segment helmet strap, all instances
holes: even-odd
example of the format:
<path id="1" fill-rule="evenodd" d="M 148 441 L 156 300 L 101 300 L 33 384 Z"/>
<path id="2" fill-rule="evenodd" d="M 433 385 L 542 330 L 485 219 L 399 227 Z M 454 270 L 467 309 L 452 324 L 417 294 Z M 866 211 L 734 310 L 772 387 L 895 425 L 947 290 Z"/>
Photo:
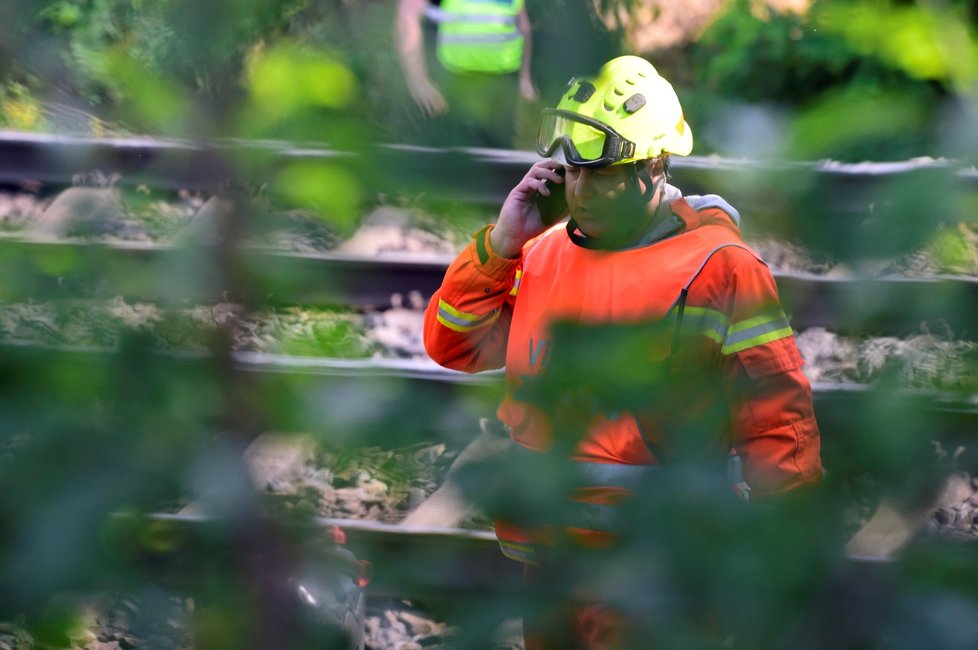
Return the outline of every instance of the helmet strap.
<path id="1" fill-rule="evenodd" d="M 668 157 L 664 162 L 661 176 L 658 182 L 653 181 L 650 165 L 647 161 L 638 161 L 629 166 L 631 171 L 629 176 L 635 190 L 640 192 L 644 203 L 650 202 L 665 183 L 668 177 Z"/>

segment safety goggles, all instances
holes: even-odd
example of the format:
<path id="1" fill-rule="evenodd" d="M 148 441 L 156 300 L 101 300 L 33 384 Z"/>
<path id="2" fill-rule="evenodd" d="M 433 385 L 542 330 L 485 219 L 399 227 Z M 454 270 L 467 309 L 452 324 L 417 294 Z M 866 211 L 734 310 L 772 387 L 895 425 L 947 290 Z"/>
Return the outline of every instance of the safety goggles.
<path id="1" fill-rule="evenodd" d="M 566 163 L 579 167 L 597 168 L 609 166 L 619 161 L 632 157 L 635 151 L 635 144 L 623 137 L 610 127 L 598 121 L 570 111 L 555 109 L 544 109 L 536 146 L 538 154 L 545 157 L 553 156 L 559 148 L 562 152 Z"/>

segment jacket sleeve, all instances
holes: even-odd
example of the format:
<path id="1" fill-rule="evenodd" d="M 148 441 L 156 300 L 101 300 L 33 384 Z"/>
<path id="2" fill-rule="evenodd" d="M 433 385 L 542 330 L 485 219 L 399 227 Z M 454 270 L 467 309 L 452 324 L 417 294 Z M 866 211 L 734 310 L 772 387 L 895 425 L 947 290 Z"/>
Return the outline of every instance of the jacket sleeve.
<path id="1" fill-rule="evenodd" d="M 506 346 L 512 314 L 517 274 L 522 258 L 510 259 L 500 257 L 493 252 L 489 244 L 490 226 L 476 233 L 473 240 L 451 264 L 440 287 L 432 297 L 425 312 L 423 338 L 426 351 L 431 358 L 442 366 L 468 372 L 476 372 L 502 367 L 505 362 Z"/>
<path id="2" fill-rule="evenodd" d="M 811 386 L 802 371 L 803 360 L 796 346 L 793 332 L 780 304 L 774 279 L 765 265 L 745 256 L 734 268 L 729 277 L 727 298 L 730 320 L 722 351 L 731 412 L 732 444 L 742 459 L 744 479 L 752 489 L 752 496 L 762 497 L 783 492 L 820 481 L 823 472 L 820 457 L 820 436 L 814 413 Z"/>

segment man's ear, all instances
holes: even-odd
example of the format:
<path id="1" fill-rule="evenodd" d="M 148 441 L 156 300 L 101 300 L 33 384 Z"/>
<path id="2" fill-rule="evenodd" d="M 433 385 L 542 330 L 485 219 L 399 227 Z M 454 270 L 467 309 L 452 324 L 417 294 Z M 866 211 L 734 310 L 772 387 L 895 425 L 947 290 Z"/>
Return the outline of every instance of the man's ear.
<path id="1" fill-rule="evenodd" d="M 649 176 L 654 179 L 661 174 L 665 174 L 668 178 L 669 165 L 668 164 L 668 156 L 662 156 L 652 159 L 646 159 L 645 162 Z"/>

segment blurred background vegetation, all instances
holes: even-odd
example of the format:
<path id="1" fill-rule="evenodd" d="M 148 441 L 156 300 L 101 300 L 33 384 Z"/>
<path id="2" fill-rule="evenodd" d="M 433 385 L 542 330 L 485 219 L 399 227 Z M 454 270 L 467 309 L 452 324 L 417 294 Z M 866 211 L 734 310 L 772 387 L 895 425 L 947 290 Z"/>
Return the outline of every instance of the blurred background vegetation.
<path id="1" fill-rule="evenodd" d="M 647 55 L 676 86 L 698 134 L 696 153 L 797 159 L 898 160 L 920 156 L 969 158 L 977 148 L 973 130 L 978 63 L 975 3 L 964 0 L 919 3 L 867 1 L 698 0 L 674 6 L 649 0 L 528 0 L 535 35 L 533 67 L 544 105 L 551 102 L 570 76 L 591 71 L 612 55 L 628 52 Z M 286 137 L 326 142 L 340 149 L 364 138 L 400 143 L 415 119 L 392 44 L 395 3 L 381 0 L 314 0 L 223 2 L 219 0 L 138 2 L 134 0 L 12 0 L 3 6 L 0 27 L 0 125 L 18 129 L 101 134 L 140 133 L 195 137 Z"/>
<path id="2" fill-rule="evenodd" d="M 90 339 L 118 341 L 110 361 L 56 354 L 42 361 L 6 350 L 0 361 L 0 617 L 28 630 L 15 647 L 95 647 L 76 635 L 84 610 L 71 595 L 114 589 L 136 593 L 146 605 L 132 625 L 148 631 L 188 613 L 173 600 L 183 590 L 154 582 L 153 562 L 182 543 L 181 533 L 156 522 L 125 523 L 110 513 L 145 513 L 198 496 L 233 523 L 208 537 L 193 567 L 207 587 L 194 614 L 193 643 L 199 648 L 306 647 L 263 588 L 268 573 L 250 560 L 275 548 L 279 532 L 262 521 L 239 454 L 272 414 L 286 414 L 340 450 L 421 439 L 454 439 L 492 404 L 469 401 L 451 414 L 430 396 L 391 392 L 385 384 L 359 395 L 338 379 L 333 396 L 316 405 L 299 384 L 269 393 L 228 366 L 230 322 L 207 328 L 191 347 L 215 353 L 205 363 L 188 366 L 152 353 L 144 331 L 118 334 L 117 318 L 103 315 Z M 942 175 L 892 178 L 857 200 L 875 210 L 869 219 L 828 219 L 827 209 L 852 196 L 828 196 L 824 178 L 790 166 L 797 161 L 878 162 L 944 158 L 967 170 L 978 150 L 978 5 L 974 0 L 823 0 L 788 2 L 753 0 L 526 0 L 534 30 L 533 73 L 542 98 L 519 111 L 513 148 L 530 150 L 538 109 L 552 103 L 569 78 L 595 71 L 608 58 L 625 52 L 646 55 L 677 89 L 696 137 L 695 155 L 763 161 L 768 166 L 746 175 L 719 177 L 712 188 L 752 215 L 786 238 L 852 263 L 907 253 L 931 242 L 953 258 L 967 243 L 957 224 L 975 222 L 977 200 Z M 376 144 L 423 144 L 421 117 L 410 98 L 393 46 L 394 0 L 4 0 L 0 5 L 0 129 L 103 137 L 149 135 L 192 140 L 282 140 L 363 154 L 353 161 L 308 157 L 273 166 L 262 154 L 238 155 L 227 163 L 245 182 L 228 192 L 244 228 L 255 228 L 255 200 L 308 210 L 342 235 L 353 233 L 370 204 L 387 200 L 385 178 L 412 170 L 372 166 L 370 154 Z M 647 633 L 672 647 L 714 647 L 713 628 L 742 630 L 737 647 L 837 647 L 830 631 L 843 606 L 870 611 L 870 632 L 846 631 L 859 648 L 976 647 L 978 632 L 954 626 L 955 620 L 978 620 L 973 564 L 943 550 L 918 549 L 898 570 L 887 611 L 872 607 L 884 587 L 862 600 L 861 586 L 891 586 L 873 576 L 854 584 L 841 561 L 840 487 L 816 503 L 801 499 L 780 518 L 737 518 L 691 494 L 681 504 L 652 501 L 635 518 L 688 523 L 671 542 L 637 526 L 633 539 L 613 554 L 591 558 L 588 588 L 613 602 L 654 612 Z M 876 464 L 880 477 L 874 487 L 914 504 L 920 482 L 934 489 L 917 443 L 928 434 L 927 416 L 905 405 L 895 409 L 885 390 L 854 417 L 863 433 L 847 450 L 855 458 L 838 472 L 851 479 L 866 464 Z M 179 268 L 161 269 L 159 281 L 176 306 L 188 307 L 182 296 L 242 281 L 233 245 L 213 250 L 189 249 Z M 356 348 L 355 355 L 369 354 L 343 323 L 319 337 L 287 339 L 283 347 L 297 354 Z M 481 611 L 459 611 L 443 603 L 443 610 L 473 630 L 508 607 L 483 601 Z M 457 203 L 443 206 L 445 229 L 487 218 L 485 213 Z M 72 269 L 72 260 L 45 258 L 36 267 Z M 511 498 L 492 493 L 496 508 L 513 507 Z M 538 486 L 521 486 L 521 494 L 553 494 Z M 702 612 L 716 606 L 726 613 L 717 621 Z M 480 648 L 474 632 L 458 641 Z M 527 511 L 549 505 L 527 500 Z M 625 577 L 621 567 L 643 567 Z"/>

